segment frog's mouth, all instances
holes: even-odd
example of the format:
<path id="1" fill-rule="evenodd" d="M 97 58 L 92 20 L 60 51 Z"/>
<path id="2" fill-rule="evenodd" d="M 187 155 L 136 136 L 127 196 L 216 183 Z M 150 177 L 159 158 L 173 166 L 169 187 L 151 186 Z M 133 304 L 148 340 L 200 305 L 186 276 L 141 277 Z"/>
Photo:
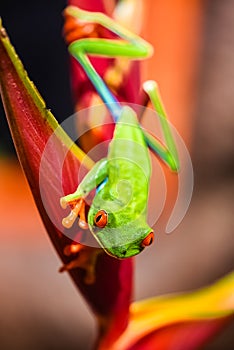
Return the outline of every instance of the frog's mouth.
<path id="1" fill-rule="evenodd" d="M 126 249 L 118 247 L 109 248 L 103 247 L 103 248 L 107 254 L 115 258 L 120 259 L 124 259 L 132 257 L 140 253 L 144 248 L 140 247 L 133 247 Z"/>

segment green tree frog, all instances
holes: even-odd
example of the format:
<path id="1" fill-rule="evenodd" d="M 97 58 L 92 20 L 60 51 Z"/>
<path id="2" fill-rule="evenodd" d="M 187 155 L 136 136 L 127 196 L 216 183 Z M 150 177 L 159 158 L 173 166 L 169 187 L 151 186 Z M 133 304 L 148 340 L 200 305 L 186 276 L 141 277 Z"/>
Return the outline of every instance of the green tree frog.
<path id="1" fill-rule="evenodd" d="M 66 10 L 66 14 L 78 19 L 82 25 L 89 23 L 101 25 L 118 35 L 122 39 L 80 38 L 69 45 L 69 50 L 83 68 L 111 113 L 116 123 L 113 138 L 109 145 L 107 157 L 99 160 L 83 179 L 75 192 L 61 198 L 60 203 L 63 208 L 71 206 L 71 213 L 62 221 L 63 227 L 70 228 L 79 216 L 79 226 L 83 228 L 88 227 L 100 245 L 110 255 L 119 259 L 131 257 L 139 253 L 153 242 L 154 236 L 153 230 L 147 223 L 147 208 L 151 170 L 149 147 L 169 166 L 172 171 L 178 171 L 179 163 L 175 144 L 170 129 L 167 118 L 160 96 L 157 85 L 154 81 L 148 81 L 143 84 L 143 88 L 148 95 L 158 115 L 165 139 L 166 147 L 149 133 L 141 128 L 135 112 L 132 108 L 120 105 L 106 84 L 93 67 L 87 55 L 98 55 L 111 57 L 124 56 L 137 59 L 149 56 L 152 52 L 152 47 L 141 38 L 127 30 L 102 13 L 84 11 L 76 7 L 70 6 Z M 97 190 L 88 213 L 88 226 L 85 217 L 85 198 L 95 187 Z"/>

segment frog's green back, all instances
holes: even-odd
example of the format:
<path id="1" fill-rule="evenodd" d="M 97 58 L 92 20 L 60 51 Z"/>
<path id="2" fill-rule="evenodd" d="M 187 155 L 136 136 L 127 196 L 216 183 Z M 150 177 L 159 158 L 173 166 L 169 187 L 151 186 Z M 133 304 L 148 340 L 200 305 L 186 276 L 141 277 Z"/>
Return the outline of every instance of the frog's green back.
<path id="1" fill-rule="evenodd" d="M 131 107 L 125 106 L 118 122 L 116 125 L 114 135 L 109 147 L 108 159 L 111 163 L 116 165 L 116 169 L 118 169 L 121 163 L 121 159 L 124 160 L 129 161 L 129 165 L 133 164 L 133 169 L 128 169 L 128 171 L 133 170 L 133 174 L 134 176 L 134 165 L 135 165 L 143 170 L 146 177 L 149 178 L 151 174 L 151 167 L 148 148 L 146 144 L 144 136 L 140 126 L 139 125 L 136 114 Z M 123 174 L 125 178 L 125 169 L 123 168 L 123 173 L 119 173 L 117 177 L 121 178 Z M 115 177 L 113 172 L 110 177 L 113 179 Z"/>
<path id="2" fill-rule="evenodd" d="M 124 106 L 121 114 L 117 124 L 116 125 L 114 134 L 112 142 L 111 141 L 108 157 L 112 157 L 115 156 L 115 152 L 116 150 L 118 154 L 119 152 L 118 148 L 117 151 L 113 145 L 113 143 L 117 140 L 130 140 L 138 144 L 143 146 L 144 148 L 148 148 L 147 147 L 144 136 L 138 121 L 137 118 L 136 114 L 133 109 L 127 106 Z"/>
<path id="3" fill-rule="evenodd" d="M 108 174 L 108 180 L 102 188 L 96 194 L 90 209 L 88 217 L 90 228 L 96 238 L 106 251 L 110 254 L 120 258 L 134 255 L 138 253 L 142 250 L 141 241 L 153 230 L 147 225 L 146 220 L 148 197 L 148 191 L 151 172 L 151 167 L 149 153 L 144 137 L 143 133 L 139 125 L 134 111 L 128 107 L 124 107 L 120 119 L 116 125 L 114 135 L 110 144 L 107 158 Z M 104 228 L 99 229 L 93 224 L 95 215 L 100 210 L 104 210 L 108 216 L 108 223 Z"/>

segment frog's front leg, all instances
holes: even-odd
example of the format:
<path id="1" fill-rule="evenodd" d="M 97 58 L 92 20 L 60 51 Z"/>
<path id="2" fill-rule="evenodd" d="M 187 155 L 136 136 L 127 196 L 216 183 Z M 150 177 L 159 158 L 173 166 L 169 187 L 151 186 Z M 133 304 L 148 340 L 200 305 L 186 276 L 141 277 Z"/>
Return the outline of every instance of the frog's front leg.
<path id="1" fill-rule="evenodd" d="M 78 216 L 79 218 L 79 224 L 80 228 L 85 229 L 89 228 L 85 217 L 85 201 L 83 197 L 80 198 L 77 198 L 77 199 L 73 201 L 67 202 L 64 201 L 64 198 L 61 199 L 60 203 L 63 209 L 64 207 L 64 210 L 67 206 L 68 203 L 71 208 L 71 211 L 67 217 L 63 218 L 62 223 L 62 225 L 66 228 L 71 228 L 75 221 Z"/>
<path id="2" fill-rule="evenodd" d="M 87 221 L 85 217 L 85 198 L 89 193 L 92 190 L 102 183 L 108 175 L 107 163 L 107 159 L 104 158 L 97 162 L 94 166 L 87 174 L 79 185 L 76 191 L 73 193 L 63 197 L 60 200 L 60 205 L 64 210 L 68 205 L 71 207 L 71 211 L 67 217 L 62 220 L 62 225 L 66 228 L 70 228 L 74 224 L 75 220 L 79 217 L 79 226 L 83 229 L 87 229 L 88 227 Z"/>
<path id="3" fill-rule="evenodd" d="M 59 270 L 59 272 L 63 272 L 72 270 L 78 268 L 84 269 L 85 271 L 84 283 L 88 284 L 92 284 L 95 282 L 96 270 L 96 265 L 98 256 L 103 253 L 103 250 L 99 248 L 95 248 L 83 245 L 79 243 L 74 243 L 70 245 L 69 245 L 64 248 L 64 255 L 72 257 L 72 260 L 66 264 L 62 265 Z"/>

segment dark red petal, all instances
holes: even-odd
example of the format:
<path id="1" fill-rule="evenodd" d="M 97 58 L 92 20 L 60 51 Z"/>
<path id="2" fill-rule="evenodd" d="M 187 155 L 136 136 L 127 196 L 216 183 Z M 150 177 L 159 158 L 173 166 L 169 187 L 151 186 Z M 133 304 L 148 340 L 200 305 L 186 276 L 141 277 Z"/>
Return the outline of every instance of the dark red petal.
<path id="1" fill-rule="evenodd" d="M 125 350 L 148 350 L 152 349 L 163 350 L 168 350 L 172 349 L 181 350 L 193 350 L 200 349 L 200 347 L 206 343 L 211 339 L 219 332 L 223 329 L 228 322 L 230 322 L 230 318 L 225 317 L 225 318 L 218 319 L 206 321 L 198 321 L 179 323 L 167 326 L 160 329 L 154 332 L 143 338 L 134 345 Z"/>
<path id="2" fill-rule="evenodd" d="M 46 203 L 55 219 L 60 222 L 65 215 L 59 204 L 59 199 L 61 195 L 61 180 L 59 175 L 62 170 L 62 182 L 63 190 L 66 194 L 75 190 L 78 185 L 77 181 L 81 158 L 77 152 L 77 148 L 73 145 L 73 151 L 69 150 L 67 137 L 60 129 L 60 133 L 51 143 L 47 142 L 57 126 L 56 120 L 46 108 L 44 102 L 34 86 L 29 79 L 7 38 L 5 31 L 1 27 L 0 50 L 0 81 L 2 98 L 12 135 L 18 155 L 31 189 L 32 193 L 41 216 L 50 237 L 60 257 L 65 264 L 72 260 L 71 256 L 67 256 L 65 247 L 71 243 L 70 239 L 61 234 L 60 230 L 53 224 L 42 202 L 39 184 L 39 174 L 42 155 L 47 144 L 47 156 L 43 164 L 42 181 L 42 191 Z M 129 306 L 132 290 L 132 261 L 129 259 L 123 262 L 110 257 L 105 254 L 100 254 L 97 259 L 95 284 L 87 284 L 85 280 L 85 270 L 81 268 L 75 269 L 69 272 L 76 285 L 78 286 L 84 297 L 101 322 L 100 327 L 102 333 L 106 332 L 109 327 L 113 330 L 109 334 L 114 338 L 123 330 L 127 323 Z M 90 258 L 98 249 L 89 247 Z M 77 234 L 83 235 L 83 231 L 78 229 Z"/>

